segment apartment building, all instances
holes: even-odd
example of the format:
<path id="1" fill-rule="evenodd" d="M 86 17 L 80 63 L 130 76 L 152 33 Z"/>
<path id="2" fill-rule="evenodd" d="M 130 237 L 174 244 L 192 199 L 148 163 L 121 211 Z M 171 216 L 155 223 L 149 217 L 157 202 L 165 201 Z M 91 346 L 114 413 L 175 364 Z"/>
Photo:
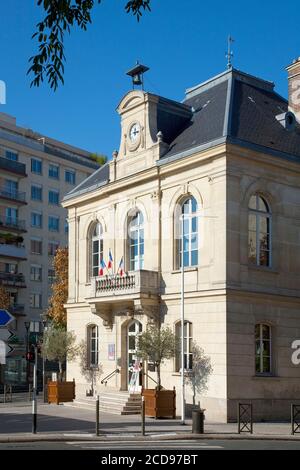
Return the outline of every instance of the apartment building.
<path id="1" fill-rule="evenodd" d="M 15 335 L 13 349 L 7 358 L 4 380 L 13 383 L 26 383 L 26 364 L 25 355 L 30 329 L 26 330 L 25 322 L 38 322 L 32 325 L 37 332 L 40 328 L 41 315 L 47 308 L 52 284 L 54 279 L 53 258 L 58 246 L 66 246 L 68 241 L 68 230 L 67 211 L 61 207 L 60 202 L 64 195 L 81 182 L 100 166 L 91 159 L 90 153 L 39 134 L 31 130 L 18 126 L 14 117 L 0 113 L 0 282 L 9 292 L 11 299 L 11 312 L 17 320 L 9 326 Z"/>

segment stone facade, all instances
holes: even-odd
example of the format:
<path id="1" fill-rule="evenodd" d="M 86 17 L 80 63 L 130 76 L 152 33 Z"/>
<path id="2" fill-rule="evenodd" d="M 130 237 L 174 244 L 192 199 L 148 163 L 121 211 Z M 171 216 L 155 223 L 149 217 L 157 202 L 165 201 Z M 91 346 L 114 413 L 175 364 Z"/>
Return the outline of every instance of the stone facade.
<path id="1" fill-rule="evenodd" d="M 197 202 L 199 214 L 198 264 L 185 268 L 185 320 L 191 322 L 193 339 L 211 359 L 213 370 L 208 382 L 208 390 L 196 399 L 206 411 L 207 419 L 224 422 L 236 419 L 237 401 L 251 400 L 254 405 L 254 416 L 258 419 L 289 418 L 290 403 L 300 398 L 300 366 L 291 364 L 292 342 L 300 336 L 300 274 L 299 224 L 300 220 L 300 166 L 298 161 L 291 162 L 270 153 L 219 141 L 213 145 L 194 149 L 191 141 L 189 150 L 179 158 L 165 158 L 170 147 L 160 115 L 181 126 L 180 119 L 186 119 L 190 111 L 186 105 L 169 101 L 141 91 L 130 91 L 120 103 L 118 111 L 121 116 L 121 142 L 119 151 L 109 164 L 109 181 L 89 191 L 74 193 L 63 202 L 69 213 L 70 276 L 67 309 L 69 330 L 75 331 L 78 341 L 86 340 L 89 325 L 97 325 L 99 338 L 99 361 L 103 369 L 103 377 L 118 368 L 121 373 L 113 375 L 105 387 L 98 380 L 95 386 L 98 394 L 105 389 L 128 390 L 128 327 L 133 319 L 140 321 L 144 330 L 148 324 L 159 321 L 175 330 L 180 318 L 181 294 L 181 274 L 177 260 L 176 210 L 185 199 L 192 196 Z M 248 258 L 248 201 L 253 194 L 260 195 L 268 202 L 272 217 L 272 261 L 269 266 L 250 265 Z M 91 228 L 99 221 L 103 228 L 104 258 L 107 264 L 109 248 L 113 255 L 113 272 L 117 273 L 120 259 L 124 256 L 125 270 L 132 277 L 127 284 L 108 284 L 110 277 L 91 277 Z M 127 228 L 129 215 L 137 210 L 143 214 L 145 234 L 144 266 L 142 271 L 130 272 Z M 258 323 L 270 325 L 272 333 L 271 370 L 266 374 L 257 374 L 255 363 L 255 327 Z M 180 414 L 180 372 L 173 359 L 165 362 L 162 368 L 162 383 L 165 388 L 177 387 L 177 414 Z M 77 395 L 84 395 L 89 385 L 82 375 L 78 361 L 68 363 L 68 379 L 76 379 Z M 186 386 L 186 404 L 193 404 L 193 395 L 191 388 Z M 132 126 L 137 123 L 139 136 L 131 141 Z M 154 386 L 145 375 L 143 386 Z M 109 345 L 114 345 L 114 355 L 108 356 Z M 144 364 L 144 368 L 150 377 L 156 377 Z"/>

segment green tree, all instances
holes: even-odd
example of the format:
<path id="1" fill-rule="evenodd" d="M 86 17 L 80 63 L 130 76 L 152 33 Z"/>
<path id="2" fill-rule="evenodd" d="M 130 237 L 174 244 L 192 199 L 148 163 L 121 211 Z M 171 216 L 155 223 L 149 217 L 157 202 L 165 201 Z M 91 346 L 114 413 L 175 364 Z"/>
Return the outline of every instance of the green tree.
<path id="1" fill-rule="evenodd" d="M 200 347 L 194 342 L 192 342 L 191 351 L 193 356 L 192 365 L 192 370 L 185 373 L 185 382 L 191 386 L 193 391 L 193 405 L 195 405 L 196 394 L 201 394 L 208 389 L 208 381 L 209 377 L 213 371 L 211 360 L 209 356 L 205 355 L 204 350 Z"/>
<path id="2" fill-rule="evenodd" d="M 64 305 L 67 301 L 68 297 L 68 248 L 58 248 L 55 255 L 53 263 L 55 274 L 55 281 L 52 287 L 52 295 L 49 302 L 49 307 L 47 311 L 47 317 L 51 319 L 56 325 L 61 326 L 66 326 L 66 310 Z"/>
<path id="3" fill-rule="evenodd" d="M 171 329 L 168 327 L 149 326 L 142 334 L 138 336 L 137 357 L 153 362 L 155 365 L 157 373 L 157 383 L 158 389 L 162 389 L 161 382 L 161 365 L 165 359 L 170 359 L 175 356 L 177 347 L 176 338 Z"/>
<path id="4" fill-rule="evenodd" d="M 66 330 L 65 328 L 56 326 L 52 324 L 51 326 L 47 328 L 44 334 L 42 348 L 42 353 L 45 358 L 51 361 L 58 361 L 59 367 L 59 380 L 62 380 L 62 367 L 63 363 L 67 360 L 74 360 L 79 353 L 79 348 L 76 344 L 76 337 L 74 333 Z"/>
<path id="5" fill-rule="evenodd" d="M 90 158 L 102 166 L 103 165 L 107 162 L 108 159 L 106 155 L 95 153 L 91 153 L 90 156 Z"/>
<path id="6" fill-rule="evenodd" d="M 34 75 L 30 86 L 39 86 L 46 78 L 52 89 L 56 90 L 58 86 L 59 82 L 64 83 L 64 65 L 65 61 L 64 44 L 65 33 L 70 34 L 72 28 L 77 27 L 85 31 L 92 21 L 91 14 L 93 9 L 96 5 L 101 3 L 101 0 L 37 0 L 37 5 L 45 11 L 45 17 L 37 25 L 37 29 L 33 36 L 38 42 L 38 53 L 29 59 L 31 65 L 27 73 Z M 142 15 L 143 10 L 150 10 L 150 6 L 151 0 L 132 0 L 126 2 L 124 8 L 127 13 L 131 13 L 136 16 L 138 21 Z"/>
<path id="7" fill-rule="evenodd" d="M 89 350 L 88 346 L 87 341 L 82 340 L 78 348 L 79 365 L 80 367 L 81 373 L 83 376 L 91 386 L 90 391 L 92 397 L 94 394 L 94 388 L 95 384 L 100 378 L 103 373 L 103 369 L 101 364 L 94 366 L 91 365 L 89 359 Z"/>

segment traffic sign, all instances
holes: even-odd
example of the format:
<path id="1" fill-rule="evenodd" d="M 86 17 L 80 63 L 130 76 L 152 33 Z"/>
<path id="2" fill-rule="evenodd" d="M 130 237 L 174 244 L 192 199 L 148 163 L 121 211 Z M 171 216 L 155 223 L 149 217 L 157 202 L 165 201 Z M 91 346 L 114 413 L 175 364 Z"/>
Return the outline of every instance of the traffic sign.
<path id="1" fill-rule="evenodd" d="M 11 314 L 11 313 L 6 310 L 2 309 L 0 309 L 0 327 L 2 327 L 6 326 L 10 323 L 16 319 Z"/>
<path id="2" fill-rule="evenodd" d="M 14 335 L 14 333 L 8 329 L 4 328 L 0 329 L 0 340 L 5 341 L 3 342 L 8 342 Z"/>
<path id="3" fill-rule="evenodd" d="M 14 347 L 8 344 L 6 344 L 6 354 L 7 356 L 12 352 L 14 351 Z"/>

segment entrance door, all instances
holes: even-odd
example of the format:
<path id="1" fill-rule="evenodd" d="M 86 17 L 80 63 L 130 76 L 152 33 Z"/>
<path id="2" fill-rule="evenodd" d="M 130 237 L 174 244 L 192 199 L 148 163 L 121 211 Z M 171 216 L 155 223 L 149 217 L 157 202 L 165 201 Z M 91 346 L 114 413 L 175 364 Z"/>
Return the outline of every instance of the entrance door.
<path id="1" fill-rule="evenodd" d="M 128 362 L 127 360 L 128 368 L 128 389 L 131 382 L 131 380 L 134 372 L 136 374 L 137 369 L 137 365 L 136 361 L 138 359 L 136 355 L 137 349 L 137 339 L 138 335 L 142 332 L 142 325 L 138 320 L 133 320 L 128 327 Z M 138 386 L 142 386 L 142 374 L 139 374 L 138 381 L 136 384 Z"/>

